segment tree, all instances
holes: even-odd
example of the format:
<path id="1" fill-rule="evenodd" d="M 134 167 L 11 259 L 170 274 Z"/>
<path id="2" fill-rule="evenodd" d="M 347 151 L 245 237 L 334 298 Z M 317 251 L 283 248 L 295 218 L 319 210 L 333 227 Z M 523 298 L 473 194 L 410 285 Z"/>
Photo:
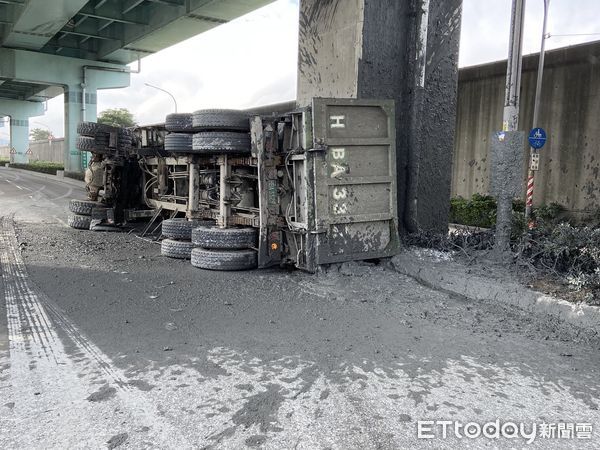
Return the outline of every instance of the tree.
<path id="1" fill-rule="evenodd" d="M 38 141 L 47 140 L 52 136 L 52 134 L 50 130 L 38 128 L 35 128 L 31 130 L 30 135 L 30 139 L 34 141 Z"/>
<path id="2" fill-rule="evenodd" d="M 131 127 L 136 125 L 133 115 L 128 109 L 124 108 L 116 108 L 114 109 L 108 109 L 101 112 L 98 117 L 97 120 L 98 123 L 105 124 L 118 127 Z"/>

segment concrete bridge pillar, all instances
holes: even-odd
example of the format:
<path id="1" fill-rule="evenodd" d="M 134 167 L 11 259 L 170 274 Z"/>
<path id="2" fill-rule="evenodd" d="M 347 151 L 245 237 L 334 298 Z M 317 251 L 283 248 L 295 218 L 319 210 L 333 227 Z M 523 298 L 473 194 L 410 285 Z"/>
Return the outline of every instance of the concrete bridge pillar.
<path id="1" fill-rule="evenodd" d="M 395 99 L 396 105 L 398 196 L 398 212 L 403 231 L 431 230 L 441 232 L 447 231 L 450 194 L 458 70 L 458 50 L 462 0 L 300 0 L 299 60 L 298 65 L 298 106 L 307 106 L 313 97 L 335 97 Z"/>
<path id="2" fill-rule="evenodd" d="M 16 153 L 11 154 L 10 162 L 15 163 L 28 163 L 28 157 L 26 153 L 29 147 L 29 118 L 43 114 L 43 104 L 36 102 L 30 102 L 26 101 L 2 99 L 0 102 L 0 115 L 10 117 L 10 137 L 11 135 L 10 147 L 14 149 Z"/>
<path id="3" fill-rule="evenodd" d="M 28 161 L 27 152 L 29 145 L 29 117 L 20 115 L 22 116 L 10 116 L 10 142 L 11 152 L 13 148 L 16 153 L 11 153 L 10 163 L 15 163 L 26 164 Z"/>
<path id="4" fill-rule="evenodd" d="M 0 73 L 2 77 L 18 82 L 23 80 L 29 84 L 35 84 L 52 87 L 53 93 L 60 87 L 64 88 L 65 98 L 64 102 L 65 112 L 65 153 L 64 163 L 66 172 L 83 172 L 89 154 L 76 150 L 77 124 L 82 121 L 96 121 L 96 90 L 128 87 L 130 80 L 130 71 L 126 66 L 59 56 L 23 50 L 0 48 Z M 37 103 L 36 114 L 20 114 L 20 109 L 13 118 L 29 117 L 43 114 L 43 104 Z M 12 101 L 0 99 L 0 113 L 12 115 L 10 111 L 5 111 L 5 104 Z M 36 104 L 32 101 L 18 101 L 19 104 Z M 23 133 L 17 133 L 21 142 Z"/>
<path id="5" fill-rule="evenodd" d="M 70 172 L 82 172 L 85 168 L 89 160 L 89 153 L 80 151 L 76 147 L 77 131 L 77 124 L 82 121 L 88 121 L 95 122 L 97 117 L 97 90 L 94 88 L 86 88 L 85 93 L 80 85 L 69 85 L 65 87 L 64 98 L 64 138 L 65 136 L 64 157 L 65 171 Z"/>

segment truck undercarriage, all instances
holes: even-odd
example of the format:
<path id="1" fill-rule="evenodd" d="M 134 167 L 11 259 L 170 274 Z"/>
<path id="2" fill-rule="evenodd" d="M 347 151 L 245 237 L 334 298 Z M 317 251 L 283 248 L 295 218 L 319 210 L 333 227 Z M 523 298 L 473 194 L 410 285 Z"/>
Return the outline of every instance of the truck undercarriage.
<path id="1" fill-rule="evenodd" d="M 290 265 L 313 273 L 320 265 L 351 260 L 375 259 L 394 255 L 398 249 L 396 195 L 394 104 L 390 101 L 339 99 L 314 99 L 312 107 L 283 114 L 254 115 L 222 110 L 203 110 L 190 115 L 171 115 L 164 124 L 135 128 L 131 148 L 105 158 L 104 202 L 114 208 L 113 218 L 118 222 L 142 216 L 184 217 L 189 221 L 214 228 L 213 234 L 225 233 L 216 230 L 254 229 L 256 240 L 245 246 L 256 252 L 256 265 L 261 268 L 277 265 Z"/>

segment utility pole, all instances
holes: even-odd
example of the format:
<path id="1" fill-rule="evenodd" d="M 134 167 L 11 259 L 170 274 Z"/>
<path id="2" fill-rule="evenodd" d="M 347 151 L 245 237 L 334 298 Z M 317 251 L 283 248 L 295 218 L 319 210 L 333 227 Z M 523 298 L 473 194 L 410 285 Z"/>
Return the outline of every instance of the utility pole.
<path id="1" fill-rule="evenodd" d="M 539 108 L 541 100 L 541 95 L 545 56 L 545 42 L 547 38 L 547 25 L 550 0 L 544 0 L 544 9 L 543 28 L 541 42 L 541 48 L 539 58 L 533 116 L 533 128 L 539 127 Z M 527 222 L 530 218 L 533 204 L 533 200 L 535 173 L 538 169 L 539 165 L 539 153 L 537 149 L 530 147 L 530 155 L 527 187 L 526 204 L 525 217 Z"/>
<path id="2" fill-rule="evenodd" d="M 519 118 L 519 103 L 522 66 L 522 54 L 524 19 L 524 11 L 526 0 L 513 0 L 512 4 L 511 19 L 510 40 L 505 91 L 505 98 L 503 116 L 503 132 L 517 131 Z M 497 197 L 497 213 L 496 230 L 495 249 L 500 255 L 510 249 L 510 239 L 512 220 L 512 195 L 505 191 L 501 191 Z"/>

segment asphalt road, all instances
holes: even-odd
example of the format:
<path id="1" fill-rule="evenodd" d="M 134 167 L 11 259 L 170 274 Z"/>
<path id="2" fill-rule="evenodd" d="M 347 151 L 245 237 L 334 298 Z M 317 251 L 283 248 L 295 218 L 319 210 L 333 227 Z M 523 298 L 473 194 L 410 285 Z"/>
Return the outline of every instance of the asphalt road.
<path id="1" fill-rule="evenodd" d="M 573 329 L 497 305 L 452 297 L 417 284 L 384 264 L 335 266 L 317 275 L 278 270 L 226 273 L 197 270 L 185 261 L 162 259 L 158 246 L 126 233 L 97 233 L 65 227 L 68 198 L 83 197 L 83 189 L 4 168 L 0 171 L 0 448 L 266 448 L 279 449 L 522 448 L 600 448 L 599 392 L 600 340 Z M 418 439 L 418 421 L 451 421 L 444 439 L 439 423 L 431 433 L 422 423 L 422 435 L 436 434 L 434 439 Z M 487 437 L 469 438 L 461 427 L 455 435 L 455 423 L 488 425 Z M 538 433 L 530 445 L 508 423 L 523 424 L 528 435 L 535 424 Z M 467 431 L 474 435 L 478 426 L 470 425 Z"/>

